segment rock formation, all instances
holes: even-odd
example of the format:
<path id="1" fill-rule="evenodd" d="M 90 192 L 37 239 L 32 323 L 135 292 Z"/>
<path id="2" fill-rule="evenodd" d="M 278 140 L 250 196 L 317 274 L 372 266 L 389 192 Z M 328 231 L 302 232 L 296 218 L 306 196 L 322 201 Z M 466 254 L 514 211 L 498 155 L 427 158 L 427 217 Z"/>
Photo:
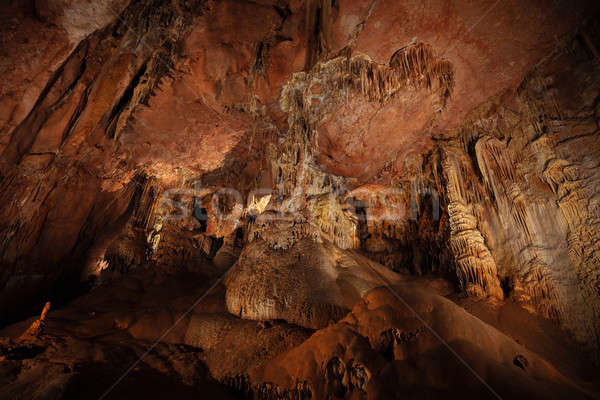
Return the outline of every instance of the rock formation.
<path id="1" fill-rule="evenodd" d="M 290 399 L 435 398 L 599 398 L 600 392 L 600 10 L 595 1 L 509 1 L 275 0 L 12 0 L 0 5 L 0 298 L 0 398 L 140 398 L 145 397 Z"/>

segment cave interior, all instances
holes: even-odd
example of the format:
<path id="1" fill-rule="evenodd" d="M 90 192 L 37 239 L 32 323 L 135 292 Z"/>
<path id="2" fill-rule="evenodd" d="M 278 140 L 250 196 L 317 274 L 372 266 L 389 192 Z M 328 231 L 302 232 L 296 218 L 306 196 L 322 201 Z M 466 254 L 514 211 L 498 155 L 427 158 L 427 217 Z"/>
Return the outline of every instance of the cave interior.
<path id="1" fill-rule="evenodd" d="M 600 399 L 600 6 L 597 0 L 428 0 L 4 0 L 0 12 L 0 399 L 68 399 L 195 398 L 236 399 Z"/>

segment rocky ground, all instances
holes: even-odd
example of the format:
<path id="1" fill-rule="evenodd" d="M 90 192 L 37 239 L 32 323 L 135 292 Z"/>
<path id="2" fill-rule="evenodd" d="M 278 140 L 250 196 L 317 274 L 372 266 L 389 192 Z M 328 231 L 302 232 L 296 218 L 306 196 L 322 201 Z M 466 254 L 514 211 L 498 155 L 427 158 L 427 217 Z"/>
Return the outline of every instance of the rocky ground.
<path id="1" fill-rule="evenodd" d="M 192 273 L 163 277 L 149 270 L 136 272 L 111 284 L 102 285 L 59 310 L 50 310 L 41 328 L 34 333 L 25 331 L 35 318 L 8 327 L 1 331 L 2 370 L 0 398 L 99 398 L 109 391 L 105 398 L 139 397 L 149 395 L 155 398 L 210 396 L 214 398 L 418 398 L 424 397 L 509 398 L 594 398 L 598 392 L 595 372 L 577 354 L 577 347 L 558 328 L 542 318 L 533 316 L 515 304 L 498 307 L 482 299 L 476 302 L 464 297 L 457 298 L 451 285 L 446 280 L 399 275 L 392 286 L 369 289 L 347 314 L 330 311 L 331 321 L 318 329 L 306 327 L 312 321 L 286 322 L 283 314 L 259 321 L 238 318 L 228 311 L 226 299 L 230 287 L 213 278 Z"/>

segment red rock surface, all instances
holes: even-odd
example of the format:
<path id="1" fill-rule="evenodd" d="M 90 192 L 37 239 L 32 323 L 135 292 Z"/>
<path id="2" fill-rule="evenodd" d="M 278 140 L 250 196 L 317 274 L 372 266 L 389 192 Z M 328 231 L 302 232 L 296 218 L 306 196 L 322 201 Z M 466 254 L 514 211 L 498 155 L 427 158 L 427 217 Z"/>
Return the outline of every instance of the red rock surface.
<path id="1" fill-rule="evenodd" d="M 600 24 L 596 2 L 530 1 L 259 0 L 100 0 L 13 0 L 0 4 L 0 329 L 0 398 L 60 398 L 99 397 L 137 357 L 147 358 L 116 389 L 114 397 L 164 395 L 157 386 L 171 384 L 182 398 L 209 392 L 216 397 L 293 398 L 337 398 L 452 397 L 479 398 L 493 394 L 482 380 L 503 397 L 598 397 L 596 366 L 600 356 L 600 200 L 600 73 Z M 25 320 L 49 301 L 53 304 L 47 318 Z"/>

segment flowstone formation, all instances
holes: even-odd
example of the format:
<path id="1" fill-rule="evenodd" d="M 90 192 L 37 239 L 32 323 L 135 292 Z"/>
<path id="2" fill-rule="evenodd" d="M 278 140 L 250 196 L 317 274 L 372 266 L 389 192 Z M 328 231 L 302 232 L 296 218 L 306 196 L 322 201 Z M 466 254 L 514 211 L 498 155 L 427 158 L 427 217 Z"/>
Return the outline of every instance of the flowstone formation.
<path id="1" fill-rule="evenodd" d="M 127 1 L 17 0 L 0 4 L 0 65 L 0 285 L 0 399 L 143 398 L 364 399 L 399 398 L 599 398 L 600 352 L 600 14 L 596 3 L 462 1 L 322 0 L 131 0 Z"/>

